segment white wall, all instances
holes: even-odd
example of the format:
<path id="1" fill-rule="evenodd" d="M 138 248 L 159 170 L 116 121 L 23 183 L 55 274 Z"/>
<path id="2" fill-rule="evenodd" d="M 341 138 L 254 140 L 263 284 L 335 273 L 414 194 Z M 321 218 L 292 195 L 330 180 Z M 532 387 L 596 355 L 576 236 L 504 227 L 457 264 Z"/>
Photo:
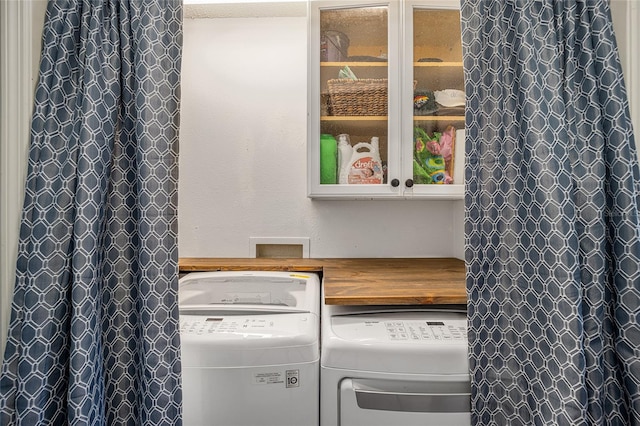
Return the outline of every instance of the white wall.
<path id="1" fill-rule="evenodd" d="M 323 201 L 309 199 L 306 195 L 307 17 L 185 19 L 183 52 L 179 208 L 179 253 L 181 257 L 248 257 L 250 252 L 249 237 L 309 237 L 310 257 L 417 257 L 462 256 L 462 214 L 452 214 L 452 209 L 460 210 L 463 203 L 446 201 Z"/>
<path id="2" fill-rule="evenodd" d="M 314 201 L 306 198 L 306 63 L 307 37 L 305 16 L 242 18 L 225 9 L 225 18 L 200 18 L 211 12 L 210 8 L 192 9 L 191 15 L 200 19 L 185 19 L 184 37 L 180 171 L 179 256 L 247 257 L 250 253 L 249 237 L 309 237 L 311 257 L 422 257 L 445 256 L 463 257 L 463 203 L 439 201 Z M 627 0 L 613 0 L 612 13 L 627 83 L 635 128 L 640 129 L 640 72 L 635 52 L 640 41 L 634 39 L 639 20 L 637 3 Z M 262 9 L 256 9 L 255 16 L 265 16 Z M 223 15 L 219 10 L 213 10 L 214 17 Z"/>

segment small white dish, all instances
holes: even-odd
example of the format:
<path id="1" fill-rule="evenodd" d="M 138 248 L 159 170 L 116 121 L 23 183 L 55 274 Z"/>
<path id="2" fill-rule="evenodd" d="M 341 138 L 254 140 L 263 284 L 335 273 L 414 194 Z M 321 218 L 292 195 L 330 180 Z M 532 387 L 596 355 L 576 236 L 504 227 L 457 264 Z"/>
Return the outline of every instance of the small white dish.
<path id="1" fill-rule="evenodd" d="M 452 89 L 446 89 L 439 91 L 434 91 L 435 100 L 439 104 L 445 107 L 450 107 L 465 106 L 465 92 L 460 90 Z"/>

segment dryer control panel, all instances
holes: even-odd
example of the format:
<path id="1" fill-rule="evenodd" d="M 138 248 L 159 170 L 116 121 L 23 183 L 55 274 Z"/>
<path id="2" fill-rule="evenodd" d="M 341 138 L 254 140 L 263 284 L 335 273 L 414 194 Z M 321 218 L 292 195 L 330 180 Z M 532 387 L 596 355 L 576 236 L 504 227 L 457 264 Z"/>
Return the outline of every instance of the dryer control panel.
<path id="1" fill-rule="evenodd" d="M 440 313 L 386 312 L 384 313 L 373 313 L 335 316 L 331 317 L 331 330 L 337 336 L 350 342 L 402 342 L 420 344 L 440 343 L 445 344 L 466 344 L 467 336 L 467 323 L 466 316 L 462 314 Z"/>
<path id="2" fill-rule="evenodd" d="M 454 324 L 448 324 L 442 321 L 388 321 L 384 322 L 389 340 L 431 340 L 435 341 L 456 340 L 461 341 L 466 339 L 467 331 L 465 326 Z"/>
<path id="3" fill-rule="evenodd" d="M 441 375 L 446 374 L 468 374 L 467 316 L 463 312 L 426 311 L 386 311 L 382 312 L 368 311 L 363 312 L 345 313 L 338 315 L 326 315 L 323 322 L 323 346 L 321 363 L 324 367 L 345 370 L 367 371 L 388 373 Z M 325 307 L 324 314 L 330 311 Z"/>

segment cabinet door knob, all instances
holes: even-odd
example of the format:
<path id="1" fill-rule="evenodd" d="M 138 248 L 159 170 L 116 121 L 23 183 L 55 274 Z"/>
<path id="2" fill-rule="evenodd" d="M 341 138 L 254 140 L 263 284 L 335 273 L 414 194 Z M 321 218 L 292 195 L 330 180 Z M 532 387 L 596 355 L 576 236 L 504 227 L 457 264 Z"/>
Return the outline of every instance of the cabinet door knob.
<path id="1" fill-rule="evenodd" d="M 398 187 L 400 183 L 398 179 L 392 179 L 391 182 L 391 186 L 394 187 Z"/>
<path id="2" fill-rule="evenodd" d="M 411 179 L 407 179 L 405 182 L 405 186 L 409 188 L 411 188 L 414 184 L 413 180 Z"/>

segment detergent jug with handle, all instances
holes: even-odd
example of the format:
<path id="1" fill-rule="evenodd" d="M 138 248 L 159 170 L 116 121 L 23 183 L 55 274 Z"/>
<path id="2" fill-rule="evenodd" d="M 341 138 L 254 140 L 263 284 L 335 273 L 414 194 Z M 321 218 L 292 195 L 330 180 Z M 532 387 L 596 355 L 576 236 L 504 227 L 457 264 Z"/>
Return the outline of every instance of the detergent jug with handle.
<path id="1" fill-rule="evenodd" d="M 382 164 L 379 152 L 379 138 L 374 136 L 370 143 L 364 142 L 360 142 L 353 146 L 351 157 L 348 164 L 348 168 L 347 183 L 352 184 L 383 184 L 383 173 Z"/>

